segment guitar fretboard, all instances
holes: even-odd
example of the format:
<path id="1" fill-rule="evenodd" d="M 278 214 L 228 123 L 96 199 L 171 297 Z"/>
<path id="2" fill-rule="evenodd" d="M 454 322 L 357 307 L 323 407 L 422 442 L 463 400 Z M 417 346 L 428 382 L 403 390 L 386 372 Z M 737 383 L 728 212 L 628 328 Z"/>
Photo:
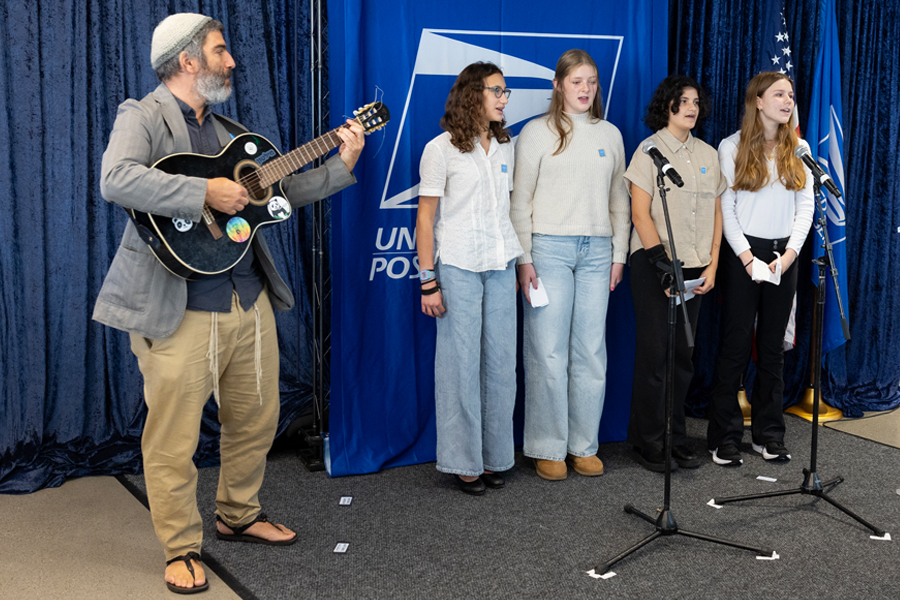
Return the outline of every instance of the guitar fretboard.
<path id="1" fill-rule="evenodd" d="M 259 176 L 261 187 L 265 188 L 277 182 L 340 145 L 342 141 L 336 132 L 347 125 L 343 125 L 307 143 L 284 155 L 270 161 L 261 166 L 255 173 Z"/>

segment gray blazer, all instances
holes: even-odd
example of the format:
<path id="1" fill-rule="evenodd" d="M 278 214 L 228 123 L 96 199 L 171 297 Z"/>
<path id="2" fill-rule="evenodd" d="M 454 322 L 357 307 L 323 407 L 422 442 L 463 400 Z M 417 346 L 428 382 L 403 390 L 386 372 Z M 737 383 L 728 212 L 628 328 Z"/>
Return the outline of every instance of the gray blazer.
<path id="1" fill-rule="evenodd" d="M 206 192 L 206 179 L 164 173 L 149 167 L 161 158 L 177 152 L 191 152 L 190 138 L 183 115 L 173 95 L 163 83 L 140 101 L 129 99 L 120 105 L 108 146 L 102 158 L 101 195 L 108 201 L 143 212 L 200 222 Z M 187 286 L 185 280 L 172 274 L 154 257 L 146 243 L 141 240 L 133 223 L 129 219 L 122 239 L 100 291 L 93 313 L 93 319 L 108 326 L 155 339 L 169 337 L 180 325 L 187 303 Z M 288 200 L 295 209 L 333 194 L 356 182 L 337 154 L 319 168 L 287 177 L 281 184 Z M 257 231 L 253 241 L 255 255 L 263 271 L 273 307 L 278 310 L 289 310 L 295 304 L 292 293 L 277 271 L 261 231 Z M 219 121 L 215 121 L 220 144 L 226 145 L 232 138 Z"/>

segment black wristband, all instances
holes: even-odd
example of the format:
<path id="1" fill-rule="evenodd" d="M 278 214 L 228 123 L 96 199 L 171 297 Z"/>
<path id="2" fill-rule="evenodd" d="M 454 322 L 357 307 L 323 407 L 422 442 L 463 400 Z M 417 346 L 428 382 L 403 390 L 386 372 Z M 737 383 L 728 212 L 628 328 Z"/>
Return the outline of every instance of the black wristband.
<path id="1" fill-rule="evenodd" d="M 434 282 L 436 283 L 435 287 L 427 289 L 421 289 L 421 293 L 423 296 L 427 295 L 431 295 L 436 293 L 440 291 L 440 285 L 438 282 Z"/>
<path id="2" fill-rule="evenodd" d="M 744 267 L 745 268 L 754 262 L 752 258 L 749 262 L 743 265 Z"/>

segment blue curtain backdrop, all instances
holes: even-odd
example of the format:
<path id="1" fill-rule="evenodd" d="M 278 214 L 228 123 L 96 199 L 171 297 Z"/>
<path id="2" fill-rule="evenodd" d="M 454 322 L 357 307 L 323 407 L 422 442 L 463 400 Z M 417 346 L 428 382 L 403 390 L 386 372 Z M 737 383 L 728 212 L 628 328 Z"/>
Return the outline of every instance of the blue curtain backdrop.
<path id="1" fill-rule="evenodd" d="M 896 258 L 900 249 L 900 108 L 900 53 L 896 52 L 900 31 L 900 2 L 836 1 L 843 92 L 847 213 L 847 275 L 852 341 L 826 354 L 823 381 L 824 400 L 851 416 L 860 416 L 863 410 L 884 410 L 900 405 L 900 311 L 895 310 L 900 298 L 900 262 Z M 670 69 L 695 77 L 713 97 L 713 116 L 697 134 L 713 146 L 739 128 L 745 85 L 755 73 L 761 45 L 758 30 L 773 2 L 756 0 L 670 0 Z M 825 9 L 823 0 L 786 0 L 784 10 L 791 43 L 801 131 L 806 130 L 815 64 L 824 33 Z M 810 240 L 798 260 L 802 268 L 798 292 L 797 347 L 785 355 L 786 405 L 798 401 L 809 381 L 809 341 L 815 288 L 810 282 Z M 718 341 L 719 304 L 706 301 L 702 309 L 690 406 L 696 416 L 705 415 Z"/>
<path id="2" fill-rule="evenodd" d="M 284 0 L 243 3 L 223 1 L 6 0 L 0 6 L 0 135 L 4 148 L 0 155 L 0 240 L 0 483 L 0 492 L 19 493 L 62 484 L 69 477 L 139 471 L 139 440 L 145 414 L 140 375 L 125 334 L 91 322 L 90 316 L 97 293 L 122 234 L 127 216 L 122 209 L 103 201 L 99 193 L 100 160 L 120 102 L 129 97 L 142 97 L 159 84 L 148 62 L 154 25 L 172 12 L 201 12 L 220 20 L 237 65 L 234 98 L 217 109 L 280 145 L 307 138 L 308 122 L 308 95 L 294 93 L 294 77 L 305 78 L 308 61 L 308 4 Z M 297 295 L 298 307 L 277 317 L 281 352 L 282 428 L 299 413 L 310 394 L 310 307 L 305 290 L 307 232 L 303 212 L 289 222 L 266 233 L 280 270 Z M 207 407 L 197 459 L 204 465 L 218 462 L 218 427 L 213 403 Z"/>

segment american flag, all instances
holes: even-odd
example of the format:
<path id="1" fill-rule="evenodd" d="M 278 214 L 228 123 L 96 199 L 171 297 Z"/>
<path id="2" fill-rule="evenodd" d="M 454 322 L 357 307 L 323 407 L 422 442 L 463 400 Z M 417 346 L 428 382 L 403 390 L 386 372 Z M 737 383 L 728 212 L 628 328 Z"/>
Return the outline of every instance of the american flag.
<path id="1" fill-rule="evenodd" d="M 763 44 L 758 66 L 758 71 L 776 71 L 796 80 L 790 44 L 790 38 L 785 17 L 783 0 L 767 0 L 761 13 L 763 18 L 762 29 L 762 38 Z M 796 104 L 792 116 L 792 125 L 799 131 L 799 118 Z"/>

